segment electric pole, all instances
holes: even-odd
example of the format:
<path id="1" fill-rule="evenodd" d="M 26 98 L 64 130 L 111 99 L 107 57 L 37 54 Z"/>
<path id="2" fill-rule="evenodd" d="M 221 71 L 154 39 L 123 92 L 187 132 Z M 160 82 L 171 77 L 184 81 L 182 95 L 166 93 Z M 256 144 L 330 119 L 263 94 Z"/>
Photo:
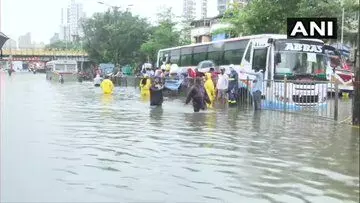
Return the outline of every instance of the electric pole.
<path id="1" fill-rule="evenodd" d="M 360 10 L 358 10 L 358 24 L 357 43 L 356 58 L 354 70 L 355 75 L 354 88 L 353 106 L 352 119 L 352 124 L 355 125 L 360 125 Z"/>

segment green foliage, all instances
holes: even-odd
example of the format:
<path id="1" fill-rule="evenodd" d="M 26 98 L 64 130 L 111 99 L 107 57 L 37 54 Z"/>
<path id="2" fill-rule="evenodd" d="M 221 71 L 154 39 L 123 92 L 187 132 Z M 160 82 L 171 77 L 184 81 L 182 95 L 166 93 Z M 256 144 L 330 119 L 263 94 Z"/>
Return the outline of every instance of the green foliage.
<path id="1" fill-rule="evenodd" d="M 157 56 L 157 52 L 161 49 L 170 47 L 177 46 L 180 44 L 180 32 L 176 31 L 175 28 L 176 23 L 174 21 L 174 16 L 171 10 L 171 8 L 167 8 L 166 10 L 159 13 L 158 14 L 158 25 L 153 28 L 153 32 L 145 43 L 141 45 L 141 52 L 147 56 L 150 61 L 156 61 Z"/>
<path id="2" fill-rule="evenodd" d="M 147 40 L 149 33 L 148 35 L 149 24 L 143 19 L 137 16 L 133 16 L 130 12 L 123 12 L 116 10 L 109 10 L 104 13 L 97 13 L 91 18 L 84 20 L 83 27 L 85 36 L 84 39 L 84 49 L 94 61 L 99 63 L 104 62 L 111 62 L 115 64 L 130 64 L 140 59 L 142 55 L 138 53 L 140 46 Z"/>
<path id="3" fill-rule="evenodd" d="M 49 49 L 64 50 L 82 50 L 82 47 L 81 42 L 70 42 L 62 41 L 58 41 L 56 42 L 45 46 L 45 49 Z"/>
<path id="4" fill-rule="evenodd" d="M 83 46 L 91 59 L 98 63 L 109 62 L 122 65 L 131 64 L 135 64 L 142 63 L 148 59 L 152 62 L 156 61 L 157 52 L 160 49 L 179 45 L 180 41 L 180 32 L 176 31 L 175 28 L 174 16 L 170 9 L 162 9 L 162 12 L 158 14 L 158 25 L 152 26 L 144 19 L 137 16 L 133 16 L 130 12 L 123 12 L 116 10 L 109 10 L 104 13 L 95 13 L 92 18 L 86 19 L 83 22 L 83 27 L 85 36 L 83 39 Z"/>
<path id="5" fill-rule="evenodd" d="M 234 25 L 226 32 L 233 32 L 242 35 L 247 35 L 267 33 L 279 33 L 286 34 L 286 19 L 289 17 L 338 17 L 338 35 L 340 38 L 341 27 L 342 5 L 340 0 L 253 0 L 245 6 L 241 4 L 232 4 L 230 9 L 228 9 L 223 18 L 222 21 Z M 354 13 L 360 9 L 358 0 L 344 0 L 343 6 L 345 10 L 344 37 L 345 39 L 349 40 L 353 39 L 354 34 L 349 31 L 353 29 L 359 25 L 354 18 Z M 215 32 L 221 32 L 222 30 Z"/>

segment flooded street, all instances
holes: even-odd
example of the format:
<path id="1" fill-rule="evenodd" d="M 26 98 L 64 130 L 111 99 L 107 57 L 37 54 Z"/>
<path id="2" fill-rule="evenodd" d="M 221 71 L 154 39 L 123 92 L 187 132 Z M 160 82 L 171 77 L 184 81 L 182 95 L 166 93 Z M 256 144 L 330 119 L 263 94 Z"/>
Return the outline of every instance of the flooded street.
<path id="1" fill-rule="evenodd" d="M 166 99 L 162 109 L 150 110 L 148 102 L 141 102 L 139 90 L 132 87 L 117 87 L 113 96 L 103 96 L 101 90 L 88 82 L 59 84 L 46 81 L 44 74 L 15 73 L 11 78 L 1 72 L 1 202 L 131 202 L 298 202 L 359 202 L 359 129 L 321 119 L 270 111 L 255 112 L 234 109 L 194 113 L 190 105 L 185 106 L 182 99 Z"/>

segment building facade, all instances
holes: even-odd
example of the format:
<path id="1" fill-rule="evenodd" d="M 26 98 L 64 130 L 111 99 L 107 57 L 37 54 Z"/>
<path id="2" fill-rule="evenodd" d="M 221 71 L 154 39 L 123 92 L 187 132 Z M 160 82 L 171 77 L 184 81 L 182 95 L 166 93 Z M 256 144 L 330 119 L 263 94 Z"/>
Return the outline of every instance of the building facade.
<path id="1" fill-rule="evenodd" d="M 71 41 L 76 40 L 78 37 L 83 35 L 83 32 L 81 24 L 81 19 L 85 18 L 85 14 L 83 11 L 83 6 L 81 3 L 77 3 L 75 0 L 71 0 L 70 3 L 67 8 L 62 8 L 61 11 L 61 22 L 59 36 L 60 40 Z"/>
<path id="2" fill-rule="evenodd" d="M 212 34 L 216 29 L 225 28 L 226 28 L 232 25 L 228 24 L 221 23 L 221 20 L 219 20 L 223 17 L 220 15 L 213 18 L 207 18 L 199 20 L 192 21 L 191 26 L 192 26 L 191 33 L 191 43 L 202 43 L 230 38 L 230 37 L 232 37 L 225 33 L 218 34 L 214 35 Z"/>
<path id="3" fill-rule="evenodd" d="M 249 2 L 249 0 L 217 0 L 217 9 L 219 13 L 219 15 L 220 15 L 224 14 L 226 10 L 227 10 L 232 3 L 238 3 L 245 4 Z"/>
<path id="4" fill-rule="evenodd" d="M 201 0 L 201 18 L 204 19 L 208 17 L 207 14 L 208 4 L 208 0 Z"/>
<path id="5" fill-rule="evenodd" d="M 195 19 L 196 15 L 196 0 L 183 0 L 183 16 L 186 21 L 191 21 Z"/>
<path id="6" fill-rule="evenodd" d="M 18 41 L 18 45 L 19 49 L 29 49 L 33 47 L 31 37 L 31 33 L 28 33 L 24 35 L 19 37 Z"/>

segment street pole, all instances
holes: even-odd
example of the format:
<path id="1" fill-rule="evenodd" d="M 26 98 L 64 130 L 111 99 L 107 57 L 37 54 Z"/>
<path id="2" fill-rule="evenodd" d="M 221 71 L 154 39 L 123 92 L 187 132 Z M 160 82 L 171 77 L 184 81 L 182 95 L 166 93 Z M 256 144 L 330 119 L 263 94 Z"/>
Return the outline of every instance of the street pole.
<path id="1" fill-rule="evenodd" d="M 354 70 L 355 74 L 354 89 L 353 106 L 352 119 L 352 124 L 357 126 L 360 125 L 360 10 L 358 10 L 358 24 L 357 43 L 357 53 Z"/>
<path id="2" fill-rule="evenodd" d="M 343 44 L 343 40 L 344 28 L 344 6 L 342 9 L 342 18 L 341 33 L 341 44 Z"/>

